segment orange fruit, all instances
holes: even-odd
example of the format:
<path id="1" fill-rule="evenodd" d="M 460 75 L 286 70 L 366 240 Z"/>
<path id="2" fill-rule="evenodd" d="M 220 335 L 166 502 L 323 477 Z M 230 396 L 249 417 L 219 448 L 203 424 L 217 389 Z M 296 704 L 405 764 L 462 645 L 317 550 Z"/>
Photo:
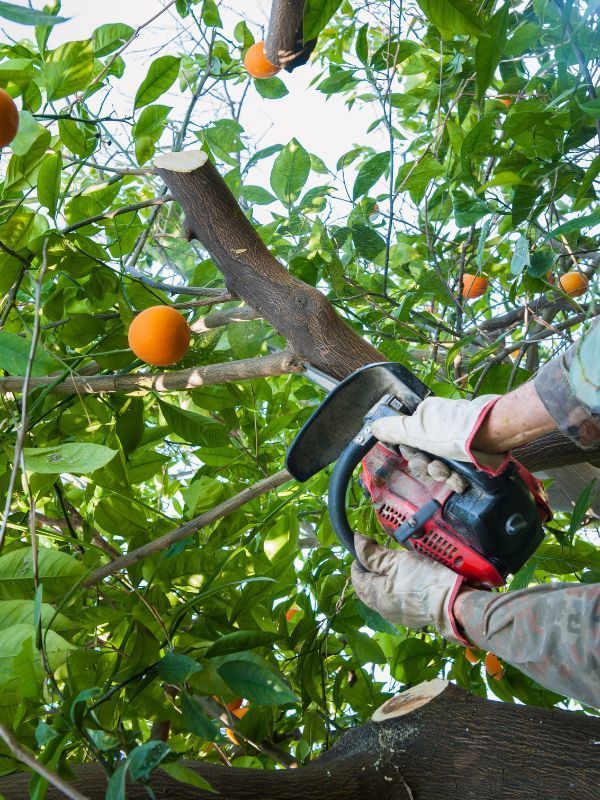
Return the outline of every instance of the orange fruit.
<path id="1" fill-rule="evenodd" d="M 512 102 L 511 98 L 499 96 L 495 98 L 507 108 L 511 106 Z"/>
<path id="2" fill-rule="evenodd" d="M 19 113 L 16 105 L 13 99 L 4 89 L 0 89 L 0 148 L 4 147 L 11 143 L 17 134 L 19 126 Z"/>
<path id="3" fill-rule="evenodd" d="M 239 719 L 242 719 L 249 710 L 249 706 L 231 709 L 231 713 Z M 235 745 L 239 745 L 239 742 L 233 731 L 229 728 L 225 728 L 225 734 L 230 741 Z"/>
<path id="4" fill-rule="evenodd" d="M 471 664 L 476 664 L 480 662 L 480 659 L 472 649 L 467 647 L 464 654 L 467 661 Z"/>
<path id="5" fill-rule="evenodd" d="M 463 273 L 463 281 L 462 296 L 466 299 L 473 299 L 482 296 L 486 291 L 488 284 L 488 279 L 484 277 L 467 273 Z"/>
<path id="6" fill-rule="evenodd" d="M 568 295 L 575 297 L 585 293 L 588 288 L 588 281 L 586 276 L 576 271 L 571 271 L 560 276 L 559 281 L 560 288 Z"/>
<path id="7" fill-rule="evenodd" d="M 129 346 L 136 356 L 146 363 L 158 366 L 166 366 L 174 364 L 180 360 L 188 351 L 191 337 L 191 333 L 188 323 L 181 313 L 170 306 L 160 305 L 146 309 L 136 316 L 131 325 L 128 332 L 128 338 Z"/>
<path id="8" fill-rule="evenodd" d="M 235 714 L 235 713 L 241 706 L 243 702 L 243 698 L 239 697 L 230 702 L 226 704 L 226 708 L 230 711 Z"/>
<path id="9" fill-rule="evenodd" d="M 264 51 L 264 41 L 259 41 L 249 47 L 244 57 L 244 65 L 248 73 L 253 77 L 257 79 L 262 79 L 269 78 L 277 74 L 281 68 L 271 63 L 267 58 Z"/>
<path id="10" fill-rule="evenodd" d="M 491 677 L 496 680 L 501 680 L 504 675 L 504 671 L 501 662 L 495 654 L 488 652 L 485 657 L 484 661 L 487 673 Z"/>
<path id="11" fill-rule="evenodd" d="M 286 612 L 285 616 L 287 621 L 289 622 L 296 614 L 300 612 L 300 610 L 297 606 L 293 606 Z"/>

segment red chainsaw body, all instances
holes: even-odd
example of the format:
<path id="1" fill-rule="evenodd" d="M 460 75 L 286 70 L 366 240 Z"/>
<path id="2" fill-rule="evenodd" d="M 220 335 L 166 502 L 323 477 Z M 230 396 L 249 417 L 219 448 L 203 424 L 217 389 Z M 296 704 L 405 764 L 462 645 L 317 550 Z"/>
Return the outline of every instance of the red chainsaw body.
<path id="1" fill-rule="evenodd" d="M 425 523 L 423 532 L 417 537 L 410 537 L 405 544 L 412 549 L 442 563 L 465 578 L 470 585 L 492 588 L 504 585 L 505 579 L 492 563 L 467 543 L 464 539 L 444 518 L 444 505 L 454 492 L 440 481 L 427 486 L 409 473 L 406 459 L 379 442 L 362 460 L 362 482 L 372 499 L 378 521 L 390 536 L 401 524 L 429 501 L 435 499 L 441 504 L 441 509 Z"/>

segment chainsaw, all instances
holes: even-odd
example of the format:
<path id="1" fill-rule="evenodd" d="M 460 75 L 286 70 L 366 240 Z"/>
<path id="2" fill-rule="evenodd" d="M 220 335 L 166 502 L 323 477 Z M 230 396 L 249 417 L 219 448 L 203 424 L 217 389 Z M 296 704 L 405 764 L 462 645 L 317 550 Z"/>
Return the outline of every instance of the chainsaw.
<path id="1" fill-rule="evenodd" d="M 361 483 L 366 494 L 372 500 L 376 516 L 384 531 L 398 543 L 444 564 L 474 586 L 492 588 L 504 585 L 509 573 L 516 573 L 542 542 L 544 535 L 542 525 L 551 515 L 538 481 L 521 465 L 513 461 L 498 477 L 491 477 L 471 464 L 431 456 L 442 461 L 467 480 L 469 486 L 460 494 L 441 482 L 420 480 L 409 472 L 407 463 L 397 448 L 378 441 L 371 432 L 371 422 L 385 416 L 413 413 L 421 401 L 433 394 L 422 382 L 401 364 L 389 362 L 369 365 L 355 372 L 337 385 L 329 379 L 334 388 L 305 424 L 289 448 L 286 460 L 287 470 L 299 481 L 304 482 L 330 464 L 336 462 L 329 481 L 328 510 L 333 529 L 342 545 L 356 557 L 353 532 L 347 517 L 346 496 L 355 468 L 362 461 Z"/>

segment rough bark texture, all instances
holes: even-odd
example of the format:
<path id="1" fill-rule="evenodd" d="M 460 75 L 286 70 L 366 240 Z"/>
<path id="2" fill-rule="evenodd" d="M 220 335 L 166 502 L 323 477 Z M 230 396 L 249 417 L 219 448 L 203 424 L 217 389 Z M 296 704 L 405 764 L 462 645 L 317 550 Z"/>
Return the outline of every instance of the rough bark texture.
<path id="1" fill-rule="evenodd" d="M 340 379 L 367 363 L 387 360 L 382 354 L 352 330 L 335 311 L 322 293 L 289 274 L 268 250 L 253 228 L 215 167 L 208 159 L 202 163 L 201 153 L 187 152 L 157 158 L 155 168 L 184 210 L 189 238 L 196 238 L 202 243 L 223 275 L 229 291 L 236 294 L 284 336 L 296 355 Z M 195 158 L 201 165 L 188 171 L 188 164 Z"/>
<path id="2" fill-rule="evenodd" d="M 231 768 L 192 762 L 188 763 L 220 792 L 218 796 L 175 782 L 158 770 L 152 782 L 157 799 L 176 797 L 180 800 L 207 800 L 216 796 L 235 800 L 364 800 L 537 800 L 596 800 L 600 759 L 600 722 L 595 718 L 569 712 L 493 702 L 473 696 L 450 684 L 443 692 L 419 707 L 404 709 L 403 715 L 347 731 L 331 750 L 304 768 L 273 771 Z M 78 768 L 77 788 L 93 800 L 103 800 L 106 779 L 98 764 Z M 0 790 L 7 800 L 27 798 L 27 776 L 18 775 L 0 780 Z M 127 800 L 147 799 L 144 788 L 136 784 L 127 789 Z M 47 800 L 58 800 L 60 794 L 50 788 Z M 393 702 L 403 703 L 400 696 Z"/>
<path id="3" fill-rule="evenodd" d="M 267 36 L 265 42 L 265 54 L 270 62 L 280 66 L 290 72 L 295 68 L 306 63 L 316 44 L 316 38 L 305 43 L 303 36 L 303 19 L 305 0 L 273 0 Z"/>

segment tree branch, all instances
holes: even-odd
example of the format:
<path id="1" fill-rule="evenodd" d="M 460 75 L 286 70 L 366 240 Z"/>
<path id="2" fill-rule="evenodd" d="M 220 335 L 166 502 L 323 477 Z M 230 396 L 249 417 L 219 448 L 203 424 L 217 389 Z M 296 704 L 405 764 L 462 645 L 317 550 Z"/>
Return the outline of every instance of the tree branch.
<path id="1" fill-rule="evenodd" d="M 304 43 L 303 28 L 303 21 L 305 0 L 273 0 L 272 5 L 268 30 L 265 42 L 265 54 L 270 63 L 283 67 L 287 72 L 292 72 L 294 68 L 306 64 L 316 44 L 316 38 Z"/>
<path id="2" fill-rule="evenodd" d="M 51 393 L 64 395 L 127 392 L 143 390 L 147 391 L 166 392 L 187 390 L 203 386 L 282 375 L 302 371 L 302 363 L 296 356 L 286 351 L 265 356 L 163 373 L 151 373 L 119 374 L 84 376 L 70 376 L 63 379 L 51 376 L 30 378 L 28 385 L 29 391 L 48 386 Z M 24 380 L 19 377 L 0 377 L 0 396 L 9 393 L 18 393 L 23 390 Z"/>
<path id="3" fill-rule="evenodd" d="M 127 568 L 144 559 L 167 548 L 202 528 L 207 526 L 226 516 L 248 502 L 284 484 L 292 479 L 286 469 L 257 482 L 210 510 L 168 533 L 105 565 L 97 570 L 83 583 L 83 587 L 87 588 L 95 585 L 107 577 Z"/>
<path id="4" fill-rule="evenodd" d="M 90 224 L 106 219 L 112 219 L 120 215 L 152 206 L 160 206 L 174 198 L 164 193 L 164 196 L 160 196 L 149 200 L 120 207 L 112 210 L 108 210 L 102 213 L 86 219 L 77 222 L 61 229 L 60 233 L 65 234 L 73 232 Z"/>

